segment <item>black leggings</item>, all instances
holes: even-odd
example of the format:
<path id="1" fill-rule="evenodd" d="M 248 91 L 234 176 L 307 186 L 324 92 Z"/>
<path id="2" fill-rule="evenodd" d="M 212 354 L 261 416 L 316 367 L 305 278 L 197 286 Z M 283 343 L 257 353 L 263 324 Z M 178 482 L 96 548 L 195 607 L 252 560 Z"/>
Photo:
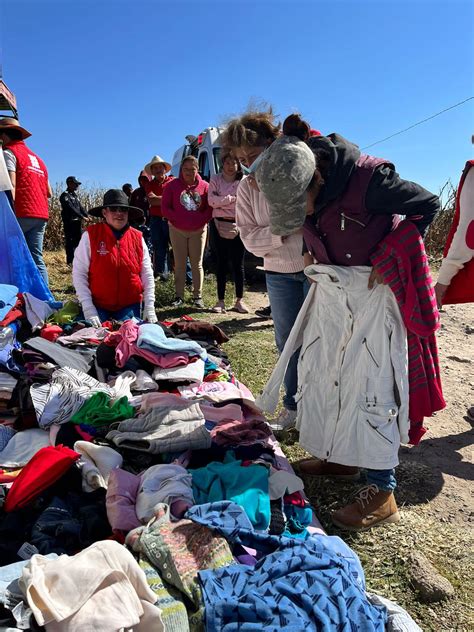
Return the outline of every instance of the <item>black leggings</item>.
<path id="1" fill-rule="evenodd" d="M 233 279 L 234 281 L 236 298 L 243 298 L 244 280 L 244 256 L 245 248 L 239 235 L 233 239 L 227 239 L 220 237 L 217 229 L 214 220 L 210 221 L 210 245 L 216 268 L 217 290 L 219 300 L 224 300 L 228 267 L 229 261 L 232 268 Z"/>

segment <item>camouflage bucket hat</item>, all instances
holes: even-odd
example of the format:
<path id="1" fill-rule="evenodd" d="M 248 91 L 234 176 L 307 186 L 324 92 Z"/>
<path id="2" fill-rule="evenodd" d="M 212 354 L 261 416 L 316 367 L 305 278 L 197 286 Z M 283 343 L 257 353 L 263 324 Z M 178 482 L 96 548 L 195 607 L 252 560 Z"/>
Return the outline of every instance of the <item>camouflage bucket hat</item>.
<path id="1" fill-rule="evenodd" d="M 284 236 L 294 233 L 302 227 L 306 217 L 306 192 L 313 176 L 316 166 L 314 154 L 304 142 L 293 136 L 282 136 L 273 142 L 265 152 L 261 162 L 255 172 L 255 177 L 259 187 L 270 207 L 270 226 L 272 234 Z"/>

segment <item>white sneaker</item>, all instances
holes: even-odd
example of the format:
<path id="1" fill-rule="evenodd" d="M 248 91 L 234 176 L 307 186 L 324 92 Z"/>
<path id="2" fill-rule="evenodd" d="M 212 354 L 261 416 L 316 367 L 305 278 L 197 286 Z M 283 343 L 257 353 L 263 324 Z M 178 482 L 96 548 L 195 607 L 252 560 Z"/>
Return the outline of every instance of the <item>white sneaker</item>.
<path id="1" fill-rule="evenodd" d="M 284 430 L 287 430 L 295 426 L 296 421 L 297 411 L 284 408 L 280 414 L 275 418 L 268 422 L 271 428 L 275 432 L 280 432 Z"/>

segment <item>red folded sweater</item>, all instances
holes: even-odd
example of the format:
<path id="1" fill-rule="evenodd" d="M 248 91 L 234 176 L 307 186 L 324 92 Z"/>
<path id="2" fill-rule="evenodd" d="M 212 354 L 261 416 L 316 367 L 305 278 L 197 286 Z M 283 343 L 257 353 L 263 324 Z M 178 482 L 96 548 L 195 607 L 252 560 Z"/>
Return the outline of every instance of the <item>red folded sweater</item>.
<path id="1" fill-rule="evenodd" d="M 5 512 L 11 512 L 24 507 L 31 502 L 42 492 L 58 480 L 81 456 L 67 447 L 59 445 L 45 447 L 41 449 L 33 456 L 14 481 L 8 493 L 4 506 Z"/>
<path id="2" fill-rule="evenodd" d="M 423 426 L 423 419 L 446 406 L 443 396 L 439 368 L 437 344 L 435 334 L 439 327 L 439 316 L 427 257 L 422 239 L 415 225 L 408 220 L 404 220 L 380 242 L 371 258 L 372 263 L 395 294 L 407 332 L 408 356 L 410 443 L 414 445 L 418 444 L 426 430 Z"/>

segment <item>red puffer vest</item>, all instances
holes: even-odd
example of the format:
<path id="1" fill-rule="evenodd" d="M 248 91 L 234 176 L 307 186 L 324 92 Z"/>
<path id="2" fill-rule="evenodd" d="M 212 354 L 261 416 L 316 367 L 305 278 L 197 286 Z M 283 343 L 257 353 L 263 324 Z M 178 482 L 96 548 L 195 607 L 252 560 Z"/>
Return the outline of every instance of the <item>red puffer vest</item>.
<path id="1" fill-rule="evenodd" d="M 443 299 L 443 304 L 452 304 L 474 302 L 474 257 L 460 269 L 450 283 Z M 474 168 L 474 160 L 470 160 L 466 164 L 461 177 L 457 192 L 456 200 L 455 213 L 444 251 L 445 258 L 448 253 L 460 220 L 460 197 L 462 188 L 469 169 Z M 467 245 L 471 248 L 474 248 L 474 229 L 474 222 L 471 222 L 467 228 L 467 232 L 465 236 Z"/>
<path id="2" fill-rule="evenodd" d="M 140 276 L 143 260 L 142 234 L 136 229 L 129 227 L 119 241 L 110 226 L 104 222 L 87 227 L 90 241 L 91 255 L 89 274 L 89 284 L 94 304 L 100 308 L 113 312 L 142 301 L 143 291 L 143 286 Z"/>
<path id="3" fill-rule="evenodd" d="M 45 165 L 43 161 L 27 147 L 23 141 L 14 141 L 4 148 L 14 153 L 17 163 L 16 167 L 15 210 L 16 216 L 20 218 L 34 218 L 48 220 L 48 173 Z"/>
<path id="4" fill-rule="evenodd" d="M 314 222 L 314 217 L 307 217 L 304 226 L 304 239 L 307 249 L 319 263 L 347 266 L 365 265 L 371 266 L 370 257 L 379 242 L 398 225 L 399 219 L 398 215 L 378 215 L 369 213 L 365 206 L 365 200 L 368 187 L 375 170 L 382 165 L 394 166 L 386 160 L 362 154 L 356 162 L 355 167 L 344 192 L 320 211 Z"/>

